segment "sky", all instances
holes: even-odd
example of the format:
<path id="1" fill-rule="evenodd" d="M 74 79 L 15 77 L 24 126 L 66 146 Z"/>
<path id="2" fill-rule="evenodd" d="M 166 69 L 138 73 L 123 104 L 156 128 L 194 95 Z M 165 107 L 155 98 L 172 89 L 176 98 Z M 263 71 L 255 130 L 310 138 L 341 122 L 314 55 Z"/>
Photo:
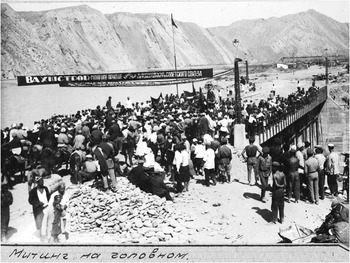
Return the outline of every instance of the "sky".
<path id="1" fill-rule="evenodd" d="M 252 1 L 248 0 L 234 1 L 195 1 L 191 0 L 183 1 L 125 1 L 66 1 L 40 1 L 28 0 L 24 1 L 10 0 L 1 1 L 7 3 L 16 11 L 40 11 L 85 4 L 105 14 L 117 12 L 144 13 L 152 13 L 173 14 L 174 19 L 183 22 L 192 22 L 204 27 L 227 26 L 236 21 L 244 19 L 251 19 L 277 17 L 302 12 L 313 9 L 330 17 L 340 22 L 349 22 L 349 0 L 333 0 L 335 1 L 323 0 L 314 1 L 308 0 L 301 0 L 279 1 L 275 0 L 265 1 Z"/>

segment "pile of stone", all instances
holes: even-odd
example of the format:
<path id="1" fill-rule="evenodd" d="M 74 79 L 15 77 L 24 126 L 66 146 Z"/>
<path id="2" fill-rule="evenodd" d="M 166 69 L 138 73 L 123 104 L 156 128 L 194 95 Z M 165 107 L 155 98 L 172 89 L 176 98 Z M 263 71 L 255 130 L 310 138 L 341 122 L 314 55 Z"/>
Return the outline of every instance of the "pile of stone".
<path id="1" fill-rule="evenodd" d="M 72 194 L 67 210 L 70 215 L 68 225 L 69 232 L 105 234 L 114 234 L 125 240 L 132 242 L 151 242 L 168 241 L 173 238 L 185 234 L 190 235 L 199 230 L 185 224 L 194 219 L 189 216 L 182 214 L 177 216 L 172 209 L 173 203 L 157 196 L 146 193 L 133 185 L 125 178 L 118 178 L 118 189 L 116 193 L 110 192 L 106 193 L 90 186 L 84 185 Z"/>

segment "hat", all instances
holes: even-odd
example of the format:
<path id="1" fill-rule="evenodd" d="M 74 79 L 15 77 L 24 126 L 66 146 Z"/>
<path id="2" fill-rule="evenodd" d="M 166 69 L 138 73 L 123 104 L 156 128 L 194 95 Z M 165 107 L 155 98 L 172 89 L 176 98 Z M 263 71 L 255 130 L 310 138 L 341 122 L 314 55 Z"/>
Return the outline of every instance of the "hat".
<path id="1" fill-rule="evenodd" d="M 265 153 L 269 153 L 269 148 L 267 147 L 263 147 L 262 152 Z"/>
<path id="2" fill-rule="evenodd" d="M 292 145 L 290 149 L 290 152 L 296 152 L 297 151 L 297 147 L 294 145 Z"/>
<path id="3" fill-rule="evenodd" d="M 315 145 L 315 149 L 319 149 L 319 150 L 323 151 L 323 147 L 320 145 Z"/>
<path id="4" fill-rule="evenodd" d="M 334 147 L 334 144 L 328 144 L 328 147 Z"/>
<path id="5" fill-rule="evenodd" d="M 312 156 L 314 153 L 312 149 L 308 148 L 307 150 L 307 154 L 308 156 Z"/>
<path id="6" fill-rule="evenodd" d="M 279 167 L 280 165 L 280 163 L 275 161 L 272 163 L 272 166 Z"/>
<path id="7" fill-rule="evenodd" d="M 92 156 L 93 155 L 90 154 L 86 155 L 86 158 L 92 158 Z"/>
<path id="8" fill-rule="evenodd" d="M 298 149 L 303 147 L 304 145 L 302 142 L 298 142 L 297 147 Z"/>

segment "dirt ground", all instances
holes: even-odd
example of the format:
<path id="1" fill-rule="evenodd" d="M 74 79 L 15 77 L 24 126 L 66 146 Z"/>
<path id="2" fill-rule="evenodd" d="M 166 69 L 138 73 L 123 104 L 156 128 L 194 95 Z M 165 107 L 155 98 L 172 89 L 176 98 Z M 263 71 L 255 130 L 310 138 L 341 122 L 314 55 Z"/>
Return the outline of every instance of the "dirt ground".
<path id="1" fill-rule="evenodd" d="M 174 203 L 170 204 L 171 208 L 178 214 L 188 215 L 191 219 L 185 227 L 186 231 L 178 233 L 172 238 L 170 243 L 179 244 L 271 244 L 282 241 L 278 234 L 280 229 L 285 229 L 295 223 L 313 230 L 320 225 L 330 210 L 331 197 L 328 193 L 325 200 L 320 200 L 319 206 L 308 204 L 304 201 L 297 203 L 285 203 L 285 219 L 284 223 L 271 224 L 271 192 L 267 192 L 267 203 L 260 202 L 260 187 L 247 185 L 246 165 L 237 155 L 242 149 L 232 149 L 235 153 L 231 165 L 231 183 L 207 187 L 201 183 L 204 177 L 196 176 L 190 183 L 189 191 L 176 197 Z M 16 185 L 12 191 L 14 202 L 11 208 L 9 238 L 8 243 L 40 242 L 35 226 L 32 209 L 28 202 L 28 188 L 26 183 Z M 261 97 L 266 98 L 273 83 L 277 86 L 277 93 L 284 97 L 296 89 L 298 79 L 302 87 L 308 88 L 311 84 L 311 75 L 324 72 L 324 68 L 316 67 L 311 68 L 293 73 L 285 73 L 278 71 L 268 73 L 252 75 L 251 79 L 255 81 L 257 89 L 260 93 L 254 100 Z M 106 234 L 102 235 L 90 234 L 81 234 L 73 232 L 68 240 L 61 239 L 61 242 L 84 243 L 109 243 L 113 241 L 125 242 L 114 235 Z M 70 184 L 69 175 L 62 177 L 70 190 L 74 189 Z M 322 87 L 325 82 L 317 82 L 316 85 Z M 341 194 L 338 199 L 344 199 Z"/>

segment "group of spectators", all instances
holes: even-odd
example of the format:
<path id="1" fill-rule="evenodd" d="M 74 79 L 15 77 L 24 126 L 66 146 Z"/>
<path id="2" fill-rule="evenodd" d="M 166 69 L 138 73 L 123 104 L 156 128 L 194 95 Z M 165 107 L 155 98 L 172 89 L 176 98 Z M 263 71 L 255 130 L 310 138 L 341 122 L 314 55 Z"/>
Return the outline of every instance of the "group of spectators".
<path id="1" fill-rule="evenodd" d="M 306 91 L 298 85 L 297 87 L 297 91 L 290 94 L 285 98 L 275 94 L 276 87 L 272 88 L 270 97 L 266 99 L 261 99 L 258 104 L 251 101 L 244 109 L 242 112 L 246 127 L 247 138 L 252 137 L 263 132 L 278 122 L 285 119 L 289 115 L 309 104 L 316 98 L 319 91 L 319 88 L 315 86 L 312 86 Z"/>
<path id="2" fill-rule="evenodd" d="M 244 149 L 241 154 L 247 164 L 247 175 L 249 185 L 253 186 L 252 172 L 254 172 L 255 185 L 261 184 L 261 193 L 260 200 L 265 203 L 266 201 L 265 195 L 267 190 L 272 192 L 272 202 L 271 206 L 272 214 L 272 223 L 277 223 L 278 213 L 282 224 L 284 220 L 284 203 L 286 199 L 289 204 L 294 196 L 294 203 L 298 203 L 301 199 L 310 204 L 318 205 L 320 200 L 324 200 L 326 196 L 325 191 L 326 179 L 330 193 L 330 197 L 335 200 L 339 193 L 338 181 L 342 181 L 343 178 L 340 172 L 340 158 L 339 154 L 335 153 L 333 144 L 328 144 L 328 151 L 318 144 L 312 147 L 308 141 L 300 142 L 296 145 L 284 144 L 282 148 L 280 139 L 275 139 L 274 144 L 269 147 L 263 147 L 262 150 L 254 144 L 254 139 L 250 137 L 249 144 Z M 345 155 L 345 163 L 347 163 L 343 175 L 347 174 L 347 183 L 343 183 L 347 188 L 342 190 L 346 190 L 348 196 L 348 152 Z M 272 185 L 268 184 L 271 175 Z M 349 231 L 346 225 L 346 231 Z"/>
<path id="3" fill-rule="evenodd" d="M 31 156 L 35 147 L 39 152 L 49 148 L 52 152 L 62 149 L 71 155 L 75 154 L 82 162 L 82 167 L 72 174 L 72 183 L 79 184 L 92 180 L 104 191 L 117 191 L 117 176 L 127 176 L 130 181 L 145 191 L 173 201 L 170 192 L 182 193 L 190 190 L 189 183 L 195 174 L 204 176 L 205 186 L 215 185 L 218 181 L 231 183 L 230 166 L 232 153 L 228 143 L 233 144 L 233 129 L 235 122 L 234 101 L 230 99 L 223 100 L 199 112 L 195 100 L 186 99 L 186 96 L 173 96 L 167 97 L 155 108 L 151 101 L 144 103 L 133 103 L 129 97 L 123 106 L 120 102 L 115 107 L 111 106 L 113 98 L 109 97 L 104 107 L 79 111 L 72 115 L 55 115 L 49 119 L 35 122 L 32 131 L 20 124 L 2 130 L 1 135 L 2 149 L 9 149 L 15 154 L 26 152 L 29 160 L 36 159 Z M 61 223 L 48 237 L 57 242 L 58 228 L 64 229 L 63 224 L 58 218 L 65 209 L 58 197 L 50 197 L 41 182 L 43 176 L 49 175 L 53 172 L 52 168 L 43 164 L 42 160 L 31 172 L 32 184 L 29 188 L 29 202 L 32 206 L 38 230 L 45 236 L 48 230 L 42 230 L 42 222 L 47 225 L 48 220 L 45 210 L 50 207 L 52 221 Z M 286 99 L 276 96 L 260 102 L 258 106 L 254 104 L 248 106 L 242 111 L 249 124 L 255 116 L 258 124 L 261 119 L 264 127 L 287 113 L 297 109 L 308 102 L 318 90 L 311 88 L 305 93 L 301 88 Z M 267 189 L 267 181 L 263 179 L 272 171 L 272 167 L 282 167 L 280 161 L 278 166 L 273 158 L 269 165 L 262 165 L 266 161 L 261 160 L 253 168 L 249 168 L 252 163 L 248 159 L 248 170 L 256 170 L 262 185 L 262 201 Z M 288 179 L 287 190 L 289 196 L 294 192 L 296 201 L 299 201 L 297 179 Z M 263 149 L 260 159 L 268 158 L 270 150 Z M 277 175 L 275 184 L 279 186 L 283 185 L 283 178 Z M 163 182 L 166 176 L 174 183 L 173 188 Z M 283 169 L 290 170 L 292 166 L 286 161 Z M 310 201 L 314 202 L 318 201 L 318 195 L 315 194 Z M 283 170 L 286 177 L 290 178 L 287 170 Z M 124 161 L 120 161 L 120 156 L 124 156 Z M 257 116 L 262 113 L 264 118 Z M 249 129 L 247 135 L 252 135 Z M 59 233 L 67 233 L 63 230 Z"/>
<path id="4" fill-rule="evenodd" d="M 189 191 L 189 183 L 194 174 L 193 170 L 205 177 L 205 184 L 209 187 L 211 179 L 214 185 L 217 180 L 215 174 L 220 166 L 223 171 L 229 171 L 228 166 L 232 157 L 231 151 L 227 145 L 228 126 L 231 120 L 227 116 L 220 115 L 220 129 L 210 125 L 216 123 L 211 117 L 215 110 L 199 113 L 192 111 L 191 106 L 185 103 L 186 107 L 171 108 L 175 105 L 165 101 L 161 110 L 152 108 L 148 101 L 145 105 L 131 103 L 129 97 L 125 107 L 119 107 L 119 102 L 115 108 L 111 106 L 111 97 L 103 108 L 97 105 L 96 109 L 79 111 L 73 115 L 56 115 L 47 120 L 43 120 L 34 123 L 34 127 L 30 130 L 21 124 L 17 124 L 1 131 L 2 151 L 9 151 L 14 155 L 23 155 L 30 160 L 34 160 L 33 148 L 42 153 L 46 150 L 53 152 L 60 150 L 68 152 L 70 157 L 75 155 L 82 160 L 81 168 L 71 174 L 72 182 L 78 185 L 91 180 L 103 191 L 116 191 L 118 186 L 117 181 L 117 176 L 127 176 L 131 182 L 146 191 L 172 201 L 171 191 L 178 193 Z M 54 213 L 58 214 L 62 212 L 62 205 L 59 199 L 55 200 L 49 195 L 47 187 L 43 185 L 43 178 L 48 177 L 54 172 L 53 168 L 44 163 L 44 156 L 39 154 L 33 168 L 30 172 L 28 177 L 29 189 L 29 202 L 32 206 L 37 228 L 41 235 L 53 241 L 57 241 L 57 231 L 47 236 L 48 208 L 52 213 L 50 218 L 56 222 Z M 170 180 L 176 184 L 172 187 L 164 183 L 165 174 L 169 176 Z M 4 220 L 3 235 L 5 239 L 8 224 L 8 220 Z M 2 178 L 4 183 L 9 183 L 14 178 Z M 183 96 L 178 99 L 177 105 L 181 105 Z M 9 215 L 9 210 L 4 209 L 5 214 Z M 125 160 L 119 160 L 122 154 Z M 12 202 L 7 202 L 7 208 Z M 220 136 L 214 136 L 217 132 Z"/>

